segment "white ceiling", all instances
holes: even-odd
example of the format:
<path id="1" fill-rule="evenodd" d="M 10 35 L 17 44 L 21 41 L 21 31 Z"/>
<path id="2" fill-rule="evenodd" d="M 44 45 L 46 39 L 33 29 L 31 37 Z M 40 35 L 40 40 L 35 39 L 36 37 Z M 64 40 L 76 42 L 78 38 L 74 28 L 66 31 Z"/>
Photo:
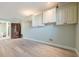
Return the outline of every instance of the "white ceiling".
<path id="1" fill-rule="evenodd" d="M 39 12 L 47 8 L 49 8 L 56 5 L 57 4 L 53 2 L 48 4 L 47 2 L 0 2 L 0 19 L 22 19 L 27 15 L 23 15 L 22 12 L 22 11 L 29 10 L 33 11 L 34 12 Z"/>

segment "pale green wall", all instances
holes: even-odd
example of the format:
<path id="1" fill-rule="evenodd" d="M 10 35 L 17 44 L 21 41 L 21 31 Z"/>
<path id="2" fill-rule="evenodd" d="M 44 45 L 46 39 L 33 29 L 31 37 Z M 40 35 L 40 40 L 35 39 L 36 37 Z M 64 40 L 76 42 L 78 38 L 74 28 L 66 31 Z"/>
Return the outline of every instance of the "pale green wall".
<path id="1" fill-rule="evenodd" d="M 74 44 L 75 40 L 75 26 L 77 25 L 64 25 L 60 26 L 58 25 L 52 24 L 42 27 L 30 28 L 32 27 L 28 24 L 30 23 L 25 22 L 25 24 L 23 21 L 22 26 L 22 30 L 23 38 L 30 38 L 41 41 L 49 41 L 50 37 L 51 38 L 53 39 L 53 43 L 54 43 L 67 46 L 71 47 L 75 47 L 75 42 Z"/>
<path id="2" fill-rule="evenodd" d="M 6 24 L 6 23 L 0 23 L 0 33 L 6 33 L 6 27 L 7 29 Z"/>
<path id="3" fill-rule="evenodd" d="M 79 50 L 79 22 L 76 27 L 77 27 L 76 30 L 76 49 Z"/>
<path id="4" fill-rule="evenodd" d="M 76 27 L 76 48 L 79 52 L 79 10 L 78 12 L 78 23 Z M 78 4 L 78 11 L 79 9 L 79 2 Z"/>

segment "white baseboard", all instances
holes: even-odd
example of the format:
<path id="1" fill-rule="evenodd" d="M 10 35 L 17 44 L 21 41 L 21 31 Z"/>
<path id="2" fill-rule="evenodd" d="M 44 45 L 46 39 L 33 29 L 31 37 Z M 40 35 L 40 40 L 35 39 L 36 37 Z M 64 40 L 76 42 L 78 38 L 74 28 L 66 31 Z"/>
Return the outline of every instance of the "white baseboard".
<path id="1" fill-rule="evenodd" d="M 49 43 L 44 41 L 37 40 L 30 38 L 22 38 L 25 39 L 30 40 L 43 43 L 53 46 L 54 46 L 66 49 L 75 51 L 75 48 L 70 47 L 63 45 L 53 43 Z"/>

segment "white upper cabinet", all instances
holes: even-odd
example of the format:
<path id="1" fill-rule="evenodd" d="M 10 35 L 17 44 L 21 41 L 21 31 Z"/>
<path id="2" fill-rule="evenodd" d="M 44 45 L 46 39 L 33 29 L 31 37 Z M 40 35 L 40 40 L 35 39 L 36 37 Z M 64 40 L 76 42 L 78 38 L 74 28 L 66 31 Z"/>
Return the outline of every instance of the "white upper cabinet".
<path id="1" fill-rule="evenodd" d="M 53 8 L 49 10 L 43 12 L 43 23 L 51 23 L 56 22 L 56 8 Z"/>
<path id="2" fill-rule="evenodd" d="M 73 3 L 75 4 L 71 4 L 70 6 L 67 6 L 68 10 L 67 18 L 68 16 L 67 20 L 67 24 L 72 24 L 77 23 L 78 18 L 77 20 L 78 13 L 77 15 L 78 11 L 77 8 L 77 4 Z"/>
<path id="3" fill-rule="evenodd" d="M 79 8 L 78 5 L 76 2 L 68 3 L 62 3 L 64 2 L 58 4 L 58 8 L 55 8 L 57 7 L 44 11 L 42 12 L 44 13 L 40 13 L 36 15 L 33 15 L 32 20 L 32 26 L 35 27 L 40 26 L 44 26 L 44 24 L 49 23 L 55 23 L 55 21 L 57 25 L 70 24 L 76 24 L 78 19 L 78 9 Z M 77 7 L 78 7 L 78 8 L 77 8 Z"/>
<path id="4" fill-rule="evenodd" d="M 58 24 L 63 24 L 67 21 L 63 18 L 65 18 L 64 8 L 57 8 L 57 15 L 56 24 L 60 25 Z"/>
<path id="5" fill-rule="evenodd" d="M 42 13 L 35 15 L 32 16 L 32 25 L 33 27 L 44 26 L 42 17 Z"/>
<path id="6" fill-rule="evenodd" d="M 61 6 L 62 5 L 58 6 L 57 11 L 57 17 L 56 24 L 61 25 L 62 24 L 66 24 L 64 23 L 69 24 L 73 24 L 77 23 L 77 3 L 70 3 L 66 4 Z M 60 4 L 61 4 L 61 3 L 60 2 Z"/>

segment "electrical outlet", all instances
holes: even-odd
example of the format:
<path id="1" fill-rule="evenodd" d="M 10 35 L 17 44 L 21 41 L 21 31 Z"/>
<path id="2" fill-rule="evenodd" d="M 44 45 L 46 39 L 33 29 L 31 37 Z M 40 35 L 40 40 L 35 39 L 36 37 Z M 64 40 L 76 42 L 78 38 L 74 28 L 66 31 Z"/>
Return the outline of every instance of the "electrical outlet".
<path id="1" fill-rule="evenodd" d="M 49 41 L 53 41 L 53 39 L 49 39 Z"/>

